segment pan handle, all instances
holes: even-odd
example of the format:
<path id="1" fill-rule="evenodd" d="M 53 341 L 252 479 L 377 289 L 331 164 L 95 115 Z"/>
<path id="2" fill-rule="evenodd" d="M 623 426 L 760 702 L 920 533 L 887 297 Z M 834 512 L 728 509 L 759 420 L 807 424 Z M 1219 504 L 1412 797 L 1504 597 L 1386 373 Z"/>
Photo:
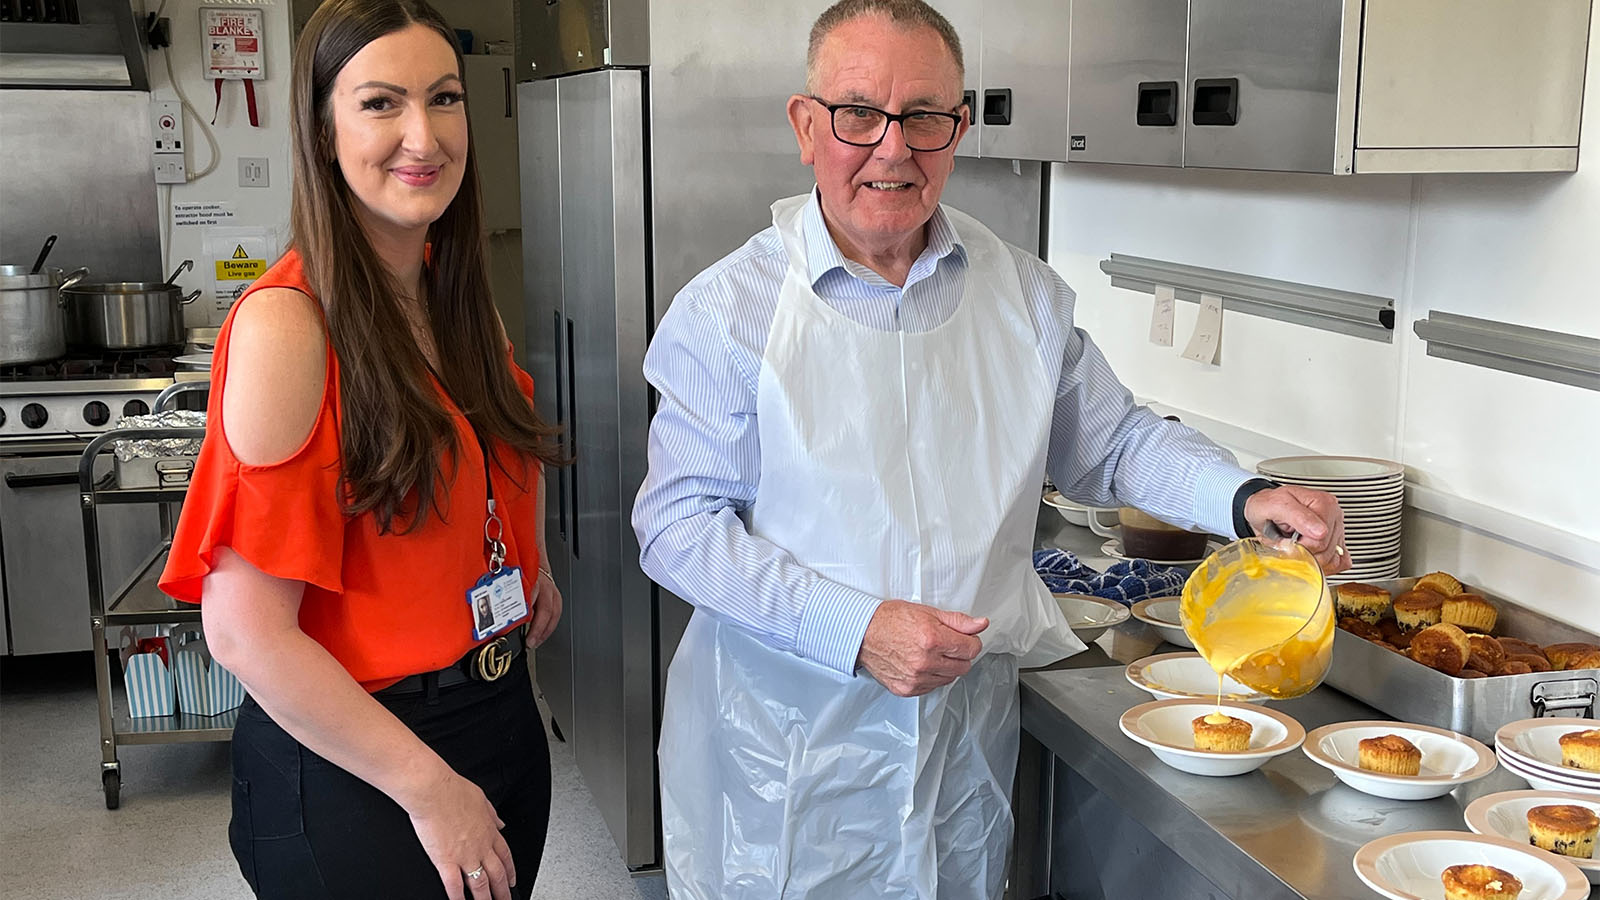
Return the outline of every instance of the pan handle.
<path id="1" fill-rule="evenodd" d="M 73 286 L 88 276 L 90 273 L 89 267 L 79 267 L 67 275 L 57 290 L 63 291 Z"/>
<path id="2" fill-rule="evenodd" d="M 179 302 L 183 305 L 191 303 L 197 299 L 202 292 L 200 289 L 196 289 L 189 294 L 181 298 Z"/>
<path id="3" fill-rule="evenodd" d="M 165 282 L 168 285 L 174 284 L 178 276 L 184 272 L 193 268 L 193 259 L 187 259 L 183 261 Z"/>

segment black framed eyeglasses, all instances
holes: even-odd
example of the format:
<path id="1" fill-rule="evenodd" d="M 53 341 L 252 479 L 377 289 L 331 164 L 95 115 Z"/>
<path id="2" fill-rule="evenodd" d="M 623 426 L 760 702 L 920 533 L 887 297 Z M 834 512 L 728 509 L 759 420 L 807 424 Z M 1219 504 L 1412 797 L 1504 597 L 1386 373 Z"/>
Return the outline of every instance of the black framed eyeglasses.
<path id="1" fill-rule="evenodd" d="M 889 125 L 898 121 L 908 149 L 918 152 L 936 152 L 946 149 L 954 140 L 963 115 L 959 112 L 918 110 L 897 114 L 862 104 L 834 104 L 814 95 L 808 97 L 830 111 L 833 135 L 843 143 L 860 147 L 875 147 L 885 138 Z"/>

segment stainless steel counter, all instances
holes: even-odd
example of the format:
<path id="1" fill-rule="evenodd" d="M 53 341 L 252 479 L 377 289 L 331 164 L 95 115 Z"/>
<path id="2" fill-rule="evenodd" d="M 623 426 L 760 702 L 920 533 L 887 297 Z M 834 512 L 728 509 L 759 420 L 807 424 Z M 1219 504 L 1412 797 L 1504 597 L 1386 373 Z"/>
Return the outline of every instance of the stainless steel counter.
<path id="1" fill-rule="evenodd" d="M 1089 650 L 1046 670 L 1025 672 L 1021 680 L 1022 730 L 1216 887 L 1235 900 L 1349 900 L 1377 896 L 1358 879 L 1350 863 L 1357 848 L 1377 837 L 1401 832 L 1437 829 L 1467 831 L 1462 814 L 1466 805 L 1483 794 L 1528 787 L 1522 780 L 1499 769 L 1483 779 L 1436 800 L 1409 802 L 1374 798 L 1344 785 L 1298 750 L 1278 757 L 1251 774 L 1225 778 L 1195 776 L 1172 769 L 1120 732 L 1118 720 L 1127 709 L 1153 699 L 1124 679 L 1125 663 L 1149 654 L 1183 649 L 1161 643 L 1141 624 L 1132 620 L 1102 636 Z M 1330 688 L 1323 686 L 1304 698 L 1273 704 L 1310 730 L 1332 722 L 1389 717 Z M 1064 521 L 1052 508 L 1042 507 L 1039 546 L 1059 546 L 1080 553 L 1098 548 L 1099 538 Z M 1034 804 L 1018 793 L 1018 850 L 1049 854 L 1039 829 L 1049 829 L 1050 800 Z M 1049 775 L 1031 777 L 1025 739 L 1022 784 L 1049 791 Z M 1161 885 L 1165 872 L 1151 872 L 1151 886 Z"/>

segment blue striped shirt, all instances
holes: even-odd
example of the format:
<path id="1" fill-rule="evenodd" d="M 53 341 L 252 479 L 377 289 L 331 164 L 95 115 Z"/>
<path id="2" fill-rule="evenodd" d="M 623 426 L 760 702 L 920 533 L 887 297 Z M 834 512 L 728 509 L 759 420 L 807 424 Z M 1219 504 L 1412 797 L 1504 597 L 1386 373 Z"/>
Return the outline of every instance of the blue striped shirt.
<path id="1" fill-rule="evenodd" d="M 740 514 L 753 504 L 759 487 L 760 449 L 757 410 L 757 380 L 788 262 L 779 234 L 770 226 L 695 278 L 678 294 L 657 331 L 644 360 L 645 377 L 661 394 L 649 441 L 649 469 L 632 512 L 644 569 L 655 581 L 701 609 L 758 633 L 771 646 L 851 674 L 868 623 L 882 599 L 823 578 L 776 545 L 750 534 Z M 1168 422 L 1135 402 L 1086 333 L 1073 327 L 1074 293 L 1052 268 L 1038 258 L 1012 247 L 1036 331 L 1038 351 L 1049 370 L 1060 370 L 1046 470 L 1063 495 L 1095 506 L 1133 505 L 1173 524 L 1233 535 L 1232 499 L 1251 474 L 1237 467 L 1231 455 L 1186 426 Z M 862 325 L 885 331 L 924 332 L 949 318 L 962 299 L 967 253 L 942 209 L 930 221 L 928 246 L 912 266 L 903 289 L 843 255 L 827 231 L 815 191 L 802 217 L 812 287 L 829 306 Z"/>

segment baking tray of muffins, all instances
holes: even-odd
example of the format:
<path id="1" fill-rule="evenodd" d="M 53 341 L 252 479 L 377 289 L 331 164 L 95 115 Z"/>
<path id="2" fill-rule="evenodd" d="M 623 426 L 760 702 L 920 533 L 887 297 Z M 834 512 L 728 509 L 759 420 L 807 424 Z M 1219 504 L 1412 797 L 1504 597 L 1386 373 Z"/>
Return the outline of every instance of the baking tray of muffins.
<path id="1" fill-rule="evenodd" d="M 1600 637 L 1464 583 L 1447 573 L 1437 572 L 1422 577 L 1335 585 L 1339 619 L 1332 664 L 1324 682 L 1400 720 L 1438 726 L 1490 743 L 1502 724 L 1532 716 L 1555 714 L 1593 717 L 1600 684 Z"/>

